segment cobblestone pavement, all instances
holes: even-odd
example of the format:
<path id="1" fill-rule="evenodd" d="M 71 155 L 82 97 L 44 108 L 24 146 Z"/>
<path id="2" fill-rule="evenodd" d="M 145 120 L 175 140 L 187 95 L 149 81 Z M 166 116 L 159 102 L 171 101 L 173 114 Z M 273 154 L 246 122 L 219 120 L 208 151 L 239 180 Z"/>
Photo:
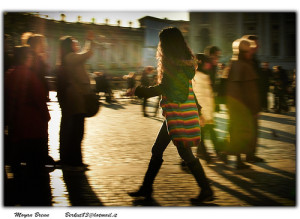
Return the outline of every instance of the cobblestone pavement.
<path id="1" fill-rule="evenodd" d="M 142 182 L 151 154 L 151 148 L 162 123 L 162 117 L 142 117 L 140 99 L 118 99 L 114 103 L 108 104 L 103 101 L 101 111 L 94 117 L 86 119 L 85 134 L 83 142 L 83 150 L 84 162 L 89 165 L 89 170 L 84 172 L 66 171 L 56 169 L 49 173 L 52 202 L 52 206 L 191 206 L 189 199 L 199 194 L 199 189 L 192 175 L 187 172 L 180 164 L 180 159 L 175 146 L 171 143 L 165 151 L 163 165 L 156 179 L 154 186 L 154 199 L 150 201 L 135 199 L 127 195 L 127 192 L 137 189 Z M 236 170 L 234 166 L 235 158 L 231 156 L 227 165 L 217 160 L 212 164 L 206 164 L 205 160 L 200 160 L 211 183 L 216 196 L 216 200 L 204 206 L 296 206 L 296 125 L 295 108 L 285 114 L 261 113 L 259 123 L 258 155 L 267 161 L 263 163 L 251 164 L 251 168 L 247 170 Z M 60 110 L 55 98 L 55 93 L 51 93 L 52 102 L 48 103 L 52 119 L 49 124 L 49 134 L 50 154 L 58 161 Z M 223 139 L 226 135 L 227 115 L 224 108 L 216 117 L 218 136 Z M 157 99 L 151 98 L 147 111 L 153 112 Z M 209 149 L 213 153 L 212 147 L 209 140 L 205 140 Z"/>

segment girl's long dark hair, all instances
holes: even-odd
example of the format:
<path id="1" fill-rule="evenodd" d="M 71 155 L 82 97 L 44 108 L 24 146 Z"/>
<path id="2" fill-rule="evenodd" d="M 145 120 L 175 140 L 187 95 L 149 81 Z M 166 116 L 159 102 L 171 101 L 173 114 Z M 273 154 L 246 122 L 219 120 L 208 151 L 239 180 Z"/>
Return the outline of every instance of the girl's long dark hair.
<path id="1" fill-rule="evenodd" d="M 158 82 L 160 83 L 163 77 L 163 73 L 176 74 L 176 70 L 179 65 L 184 65 L 185 61 L 194 59 L 194 57 L 190 49 L 187 45 L 185 40 L 181 32 L 178 28 L 174 27 L 169 27 L 161 31 L 159 35 L 160 41 L 158 45 L 157 52 L 158 65 L 157 69 L 158 73 Z"/>
<path id="2" fill-rule="evenodd" d="M 72 40 L 73 42 L 74 38 L 70 36 L 65 36 L 60 38 L 60 55 L 61 61 L 60 59 L 61 63 L 59 63 L 63 66 L 65 63 L 65 59 L 66 55 L 72 52 L 74 52 L 73 49 L 72 44 Z"/>

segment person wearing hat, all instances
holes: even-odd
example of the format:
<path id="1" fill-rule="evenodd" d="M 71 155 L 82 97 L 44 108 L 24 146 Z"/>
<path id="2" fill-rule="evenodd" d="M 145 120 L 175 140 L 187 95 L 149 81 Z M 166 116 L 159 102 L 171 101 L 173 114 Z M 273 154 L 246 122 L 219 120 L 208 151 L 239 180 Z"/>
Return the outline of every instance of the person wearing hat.
<path id="1" fill-rule="evenodd" d="M 241 154 L 246 154 L 247 156 L 254 153 L 253 148 L 254 150 L 257 140 L 257 120 L 260 109 L 260 104 L 258 84 L 258 76 L 253 66 L 252 61 L 255 45 L 253 41 L 241 38 L 232 43 L 233 51 L 233 56 L 230 64 L 226 90 L 226 101 L 230 119 L 229 122 L 229 127 L 230 141 L 226 149 L 227 153 L 237 156 L 236 169 L 242 169 L 249 168 L 249 166 L 243 163 L 241 159 Z"/>
<path id="2" fill-rule="evenodd" d="M 257 35 L 245 35 L 241 38 L 247 40 L 249 40 L 252 44 L 251 48 L 252 56 L 252 64 L 255 71 L 258 77 L 258 82 L 257 80 L 260 97 L 260 109 L 258 110 L 262 111 L 262 107 L 264 106 L 264 98 L 263 98 L 265 91 L 264 92 L 267 81 L 263 78 L 265 78 L 265 72 L 263 72 L 261 67 L 261 63 L 257 56 L 257 52 L 259 48 L 258 37 Z M 257 145 L 256 142 L 253 146 L 252 150 L 246 157 L 246 161 L 249 162 L 253 163 L 260 162 L 264 162 L 264 159 L 260 158 L 261 157 L 256 156 L 256 149 Z"/>

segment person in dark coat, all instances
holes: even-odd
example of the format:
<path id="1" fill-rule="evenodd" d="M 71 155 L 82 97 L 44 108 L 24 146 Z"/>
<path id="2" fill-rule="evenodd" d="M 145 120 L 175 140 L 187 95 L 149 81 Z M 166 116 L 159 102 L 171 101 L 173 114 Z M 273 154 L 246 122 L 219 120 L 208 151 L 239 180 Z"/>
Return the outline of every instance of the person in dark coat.
<path id="1" fill-rule="evenodd" d="M 63 167 L 67 169 L 69 168 L 73 170 L 83 171 L 87 169 L 87 165 L 83 162 L 82 149 L 81 145 L 84 137 L 85 119 L 87 111 L 85 103 L 85 96 L 92 92 L 89 75 L 86 70 L 85 65 L 86 61 L 93 55 L 93 50 L 95 45 L 93 42 L 94 38 L 94 34 L 92 31 L 87 33 L 85 46 L 81 52 L 77 39 L 70 36 L 65 36 L 60 39 L 61 65 L 57 75 L 57 82 L 58 86 L 57 90 L 58 98 L 62 113 L 60 128 L 60 159 L 59 164 L 63 165 Z"/>
<path id="2" fill-rule="evenodd" d="M 22 35 L 24 35 L 27 37 L 22 37 L 23 44 L 25 44 L 29 45 L 33 53 L 34 58 L 32 67 L 33 71 L 37 74 L 37 76 L 42 83 L 45 88 L 45 91 L 49 102 L 49 89 L 50 91 L 49 85 L 46 79 L 46 77 L 48 73 L 49 67 L 46 61 L 47 56 L 46 51 L 47 45 L 45 36 L 41 34 L 26 33 Z"/>
<path id="3" fill-rule="evenodd" d="M 198 159 L 195 158 L 190 147 L 198 144 L 200 140 L 200 130 L 199 117 L 195 97 L 192 91 L 191 81 L 195 74 L 195 61 L 192 53 L 188 47 L 179 29 L 170 27 L 162 30 L 159 35 L 160 40 L 157 51 L 158 63 L 158 78 L 159 84 L 151 87 L 146 87 L 140 86 L 136 88 L 135 93 L 138 97 L 150 97 L 162 95 L 161 105 L 163 110 L 163 114 L 166 118 L 160 130 L 152 149 L 152 156 L 142 185 L 137 191 L 128 193 L 133 197 L 142 197 L 151 198 L 153 191 L 153 185 L 155 178 L 159 171 L 163 162 L 163 153 L 172 140 L 176 147 L 180 156 L 186 163 L 201 189 L 200 194 L 195 198 L 191 199 L 192 203 L 204 202 L 213 200 L 213 192 L 209 184 L 204 171 Z M 189 116 L 195 117 L 195 121 L 198 128 L 195 128 L 196 132 L 184 139 L 179 140 L 174 138 L 176 134 L 170 128 L 170 124 L 168 118 L 170 108 L 182 105 L 186 105 L 188 101 L 188 109 L 191 110 Z M 193 137 L 199 140 L 193 142 Z M 187 122 L 184 126 L 189 125 Z M 192 122 L 194 123 L 194 118 Z"/>
<path id="4" fill-rule="evenodd" d="M 228 154 L 232 154 L 237 156 L 236 169 L 242 169 L 249 168 L 249 166 L 243 163 L 241 159 L 241 154 L 245 154 L 248 156 L 254 156 L 257 139 L 257 128 L 258 114 L 260 110 L 260 104 L 258 82 L 258 77 L 252 63 L 252 54 L 253 56 L 252 48 L 255 47 L 255 42 L 244 39 L 239 39 L 233 42 L 233 57 L 230 64 L 229 72 L 227 82 L 226 97 L 226 101 L 230 119 L 229 126 L 230 142 L 226 150 Z"/>
<path id="5" fill-rule="evenodd" d="M 44 88 L 46 97 L 47 97 L 47 101 L 50 101 L 49 94 L 50 88 L 47 80 L 46 77 L 48 73 L 49 67 L 46 61 L 47 56 L 46 52 L 47 48 L 46 38 L 44 35 L 40 34 L 29 34 L 28 36 L 27 43 L 30 47 L 33 55 L 33 63 L 32 68 L 33 72 L 35 72 L 37 76 Z M 49 155 L 48 156 L 48 164 L 53 165 L 55 165 L 55 162 L 53 158 Z"/>
<path id="6" fill-rule="evenodd" d="M 258 79 L 257 84 L 258 82 L 258 87 L 260 95 L 259 97 L 261 102 L 262 89 L 264 88 L 262 88 L 264 81 L 261 70 L 261 63 L 257 56 L 257 52 L 259 48 L 259 40 L 257 35 L 244 35 L 242 38 L 250 41 L 254 43 L 253 45 L 255 45 L 251 48 L 251 52 L 253 53 L 251 62 L 254 70 L 257 75 Z M 252 147 L 252 152 L 247 154 L 246 159 L 247 162 L 253 163 L 260 162 L 264 162 L 264 159 L 261 158 L 256 155 L 256 150 L 257 152 L 256 146 L 257 148 L 257 143 L 252 144 L 253 148 Z M 262 107 L 260 103 L 260 107 L 259 111 L 262 111 Z M 258 132 L 258 126 L 255 130 Z M 256 137 L 258 134 L 258 133 L 256 133 Z"/>

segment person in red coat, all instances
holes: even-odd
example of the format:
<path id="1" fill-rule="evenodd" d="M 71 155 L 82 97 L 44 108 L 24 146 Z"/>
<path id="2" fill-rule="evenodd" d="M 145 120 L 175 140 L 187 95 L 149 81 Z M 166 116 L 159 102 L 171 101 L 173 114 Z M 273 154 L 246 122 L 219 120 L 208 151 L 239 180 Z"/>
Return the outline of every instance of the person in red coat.
<path id="1" fill-rule="evenodd" d="M 27 166 L 35 168 L 44 167 L 47 162 L 48 154 L 48 122 L 50 119 L 50 115 L 47 106 L 47 96 L 43 85 L 36 75 L 31 69 L 33 61 L 33 56 L 29 46 L 17 46 L 14 50 L 14 56 L 15 64 L 13 68 L 6 72 L 5 79 L 5 124 L 7 128 L 9 138 L 11 143 L 10 146 L 14 154 L 14 162 L 17 166 L 21 163 L 26 163 Z"/>

